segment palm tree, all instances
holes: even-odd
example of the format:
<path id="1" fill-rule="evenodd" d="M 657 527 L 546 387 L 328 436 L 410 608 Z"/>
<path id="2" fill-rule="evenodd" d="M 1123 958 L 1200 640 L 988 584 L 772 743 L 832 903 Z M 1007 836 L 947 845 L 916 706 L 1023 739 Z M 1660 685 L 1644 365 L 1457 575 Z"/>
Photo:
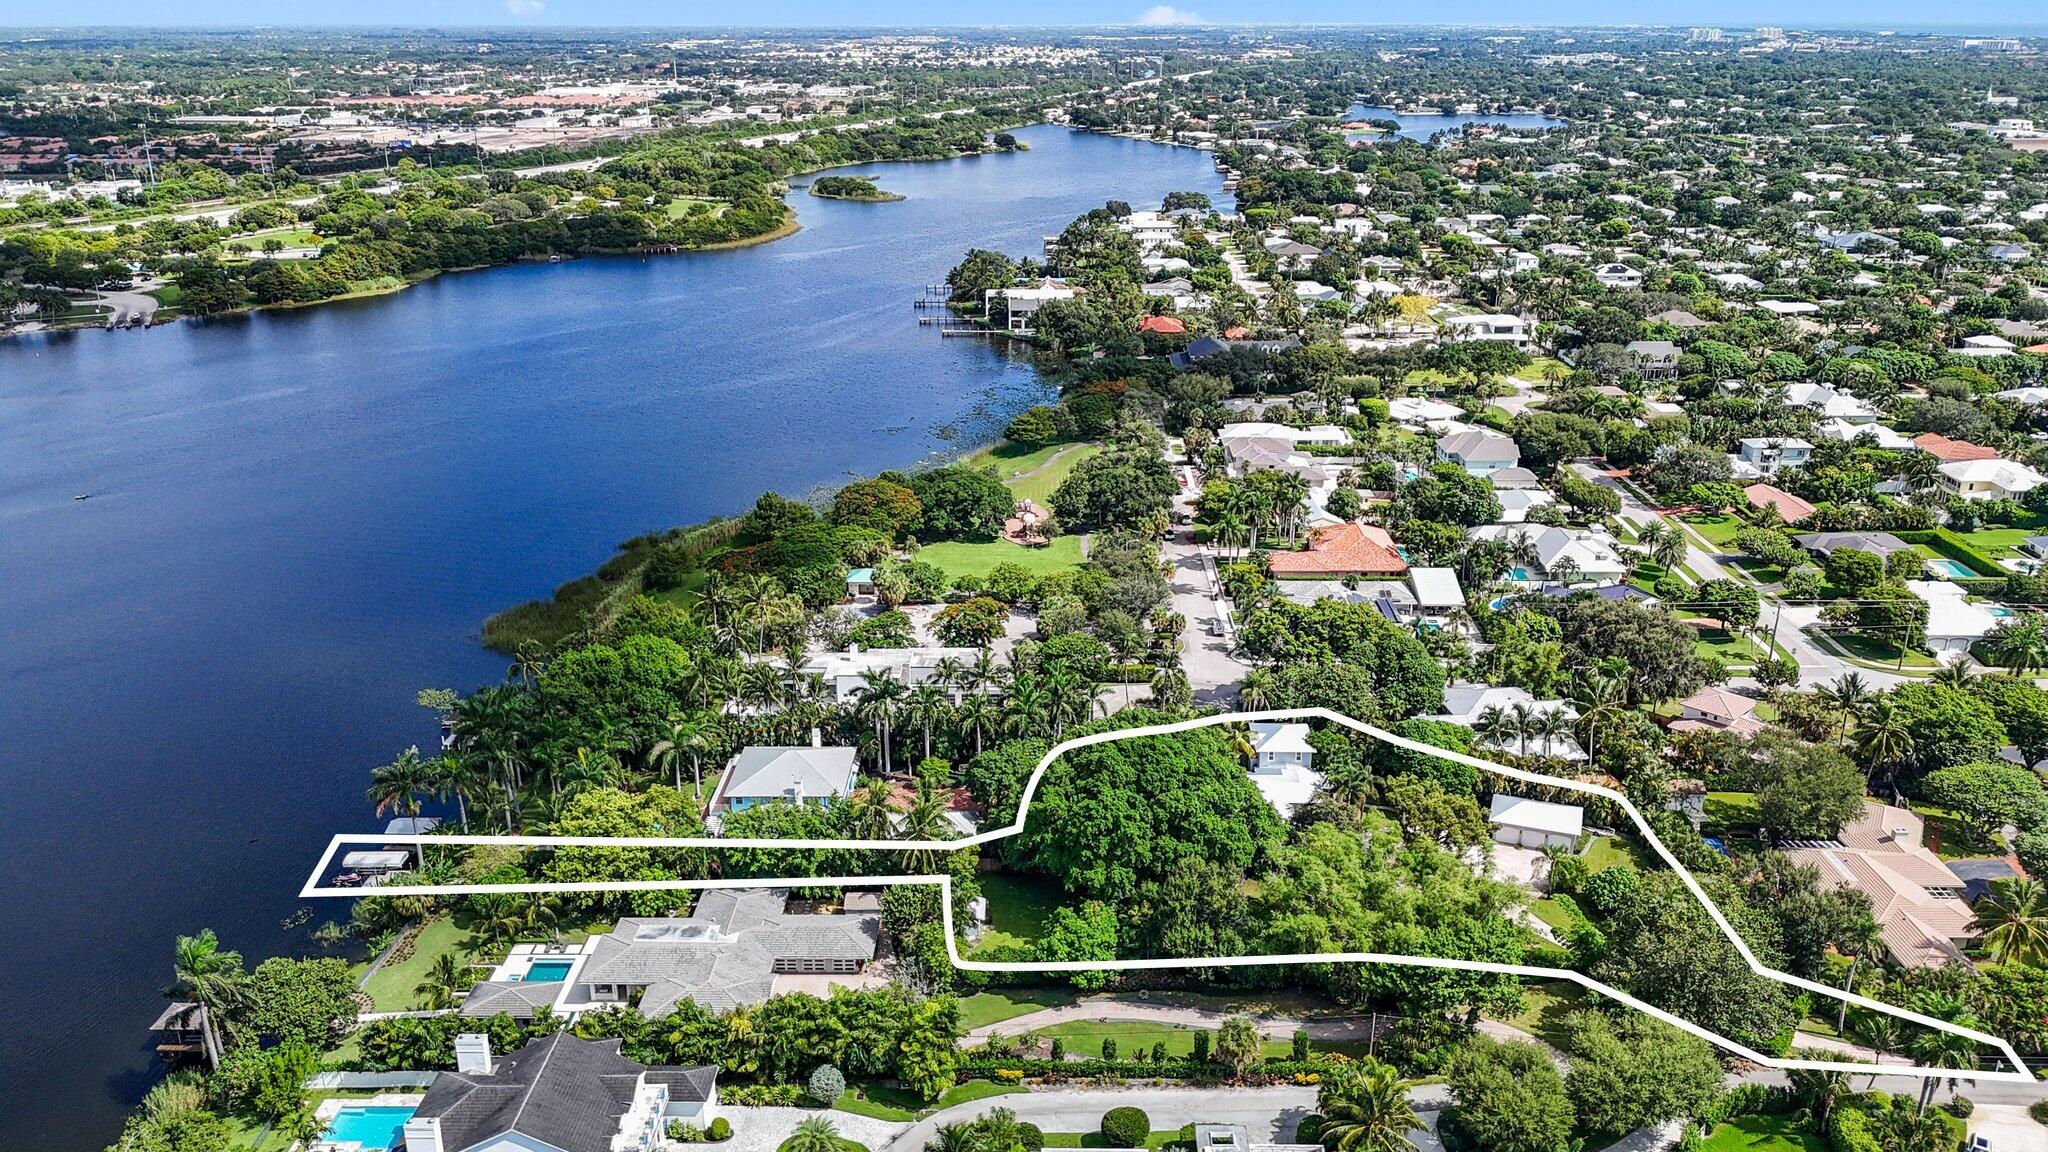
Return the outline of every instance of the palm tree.
<path id="1" fill-rule="evenodd" d="M 453 799 L 457 805 L 459 825 L 464 833 L 468 832 L 467 801 L 469 796 L 487 789 L 490 783 L 490 766 L 479 755 L 448 752 L 425 765 L 424 770 L 430 793 L 440 800 Z"/>
<path id="2" fill-rule="evenodd" d="M 1332 1152 L 1399 1152 L 1417 1147 L 1405 1134 L 1424 1127 L 1407 1097 L 1406 1089 L 1394 1067 L 1372 1060 L 1352 1075 L 1345 1077 L 1339 1090 L 1323 1103 L 1325 1122 L 1320 1134 L 1321 1143 Z"/>
<path id="3" fill-rule="evenodd" d="M 2037 620 L 2030 617 L 2018 622 L 2009 622 L 2001 626 L 1988 638 L 1992 652 L 2014 676 L 2026 675 L 2048 666 L 2048 634 Z"/>
<path id="4" fill-rule="evenodd" d="M 869 777 L 849 800 L 855 835 L 864 840 L 885 840 L 890 838 L 893 813 L 891 809 L 892 789 L 887 781 L 878 777 Z"/>
<path id="5" fill-rule="evenodd" d="M 1888 779 L 1914 747 L 1914 740 L 1904 718 L 1889 699 L 1877 698 L 1866 708 L 1854 735 L 1854 745 L 1859 756 L 1866 761 L 1866 790 L 1878 767 L 1886 768 Z"/>
<path id="6" fill-rule="evenodd" d="M 1004 697 L 1002 706 L 1004 730 L 1011 736 L 1026 737 L 1042 734 L 1047 728 L 1047 697 L 1035 674 L 1025 671 L 1016 675 Z"/>
<path id="7" fill-rule="evenodd" d="M 190 1000 L 200 1007 L 202 1042 L 209 1065 L 217 1066 L 238 1029 L 234 1016 L 247 1003 L 247 980 L 241 953 L 221 948 L 213 929 L 204 929 L 195 936 L 178 936 L 174 948 L 174 982 L 166 995 Z"/>
<path id="8" fill-rule="evenodd" d="M 443 953 L 437 957 L 424 978 L 415 988 L 424 1008 L 435 1010 L 451 1009 L 457 1005 L 470 982 L 468 968 L 458 962 L 452 953 Z"/>
<path id="9" fill-rule="evenodd" d="M 1275 678 L 1273 672 L 1263 669 L 1254 669 L 1247 672 L 1240 687 L 1239 706 L 1243 711 L 1262 711 L 1272 706 L 1272 691 L 1275 685 Z"/>
<path id="10" fill-rule="evenodd" d="M 689 757 L 693 772 L 693 797 L 702 800 L 700 754 L 708 745 L 712 729 L 712 718 L 702 713 L 678 714 L 669 715 L 662 739 L 649 750 L 649 762 L 657 767 L 665 762 L 672 768 L 676 788 L 680 792 L 680 763 L 685 754 Z"/>
<path id="11" fill-rule="evenodd" d="M 507 680 L 518 678 L 526 689 L 531 690 L 536 685 L 538 677 L 546 666 L 545 649 L 535 641 L 527 640 L 517 646 L 514 658 L 507 670 Z"/>
<path id="12" fill-rule="evenodd" d="M 1922 1028 L 1907 1041 L 1906 1052 L 1921 1066 L 1974 1071 L 1977 1065 L 1978 1042 L 1968 1037 L 1944 1029 Z M 1922 997 L 1918 1007 L 1921 1012 L 1961 1027 L 1975 1029 L 1978 1024 L 1977 1018 L 1958 1001 L 1946 996 L 1928 995 Z M 1932 1100 L 1938 1078 L 1923 1077 L 1918 1111 L 1924 1112 Z M 1951 1075 L 1945 1081 L 1952 1090 L 1963 1077 Z"/>
<path id="13" fill-rule="evenodd" d="M 1622 714 L 1626 709 L 1624 680 L 1596 669 L 1579 677 L 1579 690 L 1573 699 L 1586 740 L 1589 766 L 1593 760 L 1596 728 L 1601 720 Z"/>
<path id="14" fill-rule="evenodd" d="M 1883 945 L 1881 927 L 1868 910 L 1858 909 L 1846 925 L 1836 931 L 1835 948 L 1850 955 L 1851 961 L 1843 988 L 1845 992 L 1853 992 L 1858 968 L 1864 959 L 1874 957 Z M 1845 997 L 1838 1008 L 1837 1033 L 1844 1033 L 1849 1002 Z"/>
<path id="15" fill-rule="evenodd" d="M 432 775 L 421 760 L 417 746 L 408 748 L 389 764 L 371 769 L 372 783 L 365 796 L 375 805 L 374 814 L 381 816 L 387 812 L 415 816 L 420 811 L 419 794 L 433 792 Z"/>
<path id="16" fill-rule="evenodd" d="M 1505 744 L 1514 734 L 1514 725 L 1502 708 L 1497 705 L 1490 705 L 1481 711 L 1474 725 L 1474 732 L 1484 743 L 1497 746 Z"/>
<path id="17" fill-rule="evenodd" d="M 973 733 L 975 753 L 978 757 L 983 750 L 984 735 L 994 729 L 1000 719 L 999 710 L 994 699 L 984 692 L 974 691 L 965 694 L 953 716 L 959 724 Z"/>
<path id="18" fill-rule="evenodd" d="M 948 699 L 945 691 L 940 685 L 927 681 L 910 690 L 905 697 L 902 713 L 905 721 L 920 728 L 922 733 L 923 759 L 931 759 L 931 737 L 933 726 L 945 717 L 948 710 Z"/>
<path id="19" fill-rule="evenodd" d="M 863 685 L 856 696 L 855 713 L 857 718 L 873 727 L 884 774 L 892 771 L 891 736 L 897 713 L 897 702 L 906 692 L 905 686 L 883 670 L 871 669 L 863 672 Z"/>
<path id="20" fill-rule="evenodd" d="M 1994 962 L 2039 965 L 2048 960 L 2048 886 L 2035 878 L 2007 877 L 1990 881 L 1988 894 L 1975 904 L 1976 917 L 1970 928 L 1980 934 L 1985 954 Z"/>
<path id="21" fill-rule="evenodd" d="M 798 1124 L 794 1132 L 781 1146 L 780 1152 L 839 1152 L 840 1140 L 836 1124 L 826 1117 L 816 1116 L 804 1120 Z"/>
<path id="22" fill-rule="evenodd" d="M 1839 720 L 1835 730 L 1838 738 L 1844 733 L 1847 725 L 1871 697 L 1871 693 L 1864 679 L 1856 671 L 1843 674 L 1832 686 L 1823 686 L 1816 690 L 1816 695 L 1839 715 Z"/>
<path id="23" fill-rule="evenodd" d="M 1807 1069 L 1795 1069 L 1787 1073 L 1789 1084 L 1800 1106 L 1808 1115 L 1819 1130 L 1826 1131 L 1829 1118 L 1842 1097 L 1849 1094 L 1849 1076 L 1844 1072 Z"/>
<path id="24" fill-rule="evenodd" d="M 1554 755 L 1556 751 L 1556 740 L 1570 732 L 1571 723 L 1558 708 L 1534 712 L 1529 723 L 1529 734 L 1537 737 L 1539 741 L 1539 752 L 1544 755 Z"/>
<path id="25" fill-rule="evenodd" d="M 1532 734 L 1534 714 L 1529 704 L 1517 702 L 1510 710 L 1510 729 L 1517 741 L 1518 755 L 1526 756 L 1528 738 Z"/>
<path id="26" fill-rule="evenodd" d="M 1900 1048 L 1903 1034 L 1898 1018 L 1886 1013 L 1859 1008 L 1851 1018 L 1852 1034 L 1859 1042 L 1881 1054 L 1896 1051 Z M 1866 1087 L 1874 1084 L 1877 1073 L 1873 1072 Z"/>
<path id="27" fill-rule="evenodd" d="M 1974 676 L 1965 660 L 1959 660 L 1943 665 L 1928 677 L 1930 683 L 1958 690 L 1966 690 Z M 1901 640 L 1901 648 L 1906 645 Z"/>

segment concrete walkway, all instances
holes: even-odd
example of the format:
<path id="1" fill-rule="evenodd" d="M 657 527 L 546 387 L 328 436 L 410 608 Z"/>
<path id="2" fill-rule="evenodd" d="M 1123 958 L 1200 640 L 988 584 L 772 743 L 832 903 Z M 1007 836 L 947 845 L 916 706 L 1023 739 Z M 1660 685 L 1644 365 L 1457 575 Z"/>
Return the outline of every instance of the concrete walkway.
<path id="1" fill-rule="evenodd" d="M 841 1137 L 858 1142 L 871 1149 L 879 1149 L 898 1139 L 910 1125 L 900 1122 L 882 1120 L 834 1109 L 824 1110 L 789 1107 L 738 1107 L 719 1105 L 715 1114 L 726 1118 L 733 1128 L 733 1138 L 728 1142 L 717 1146 L 723 1152 L 775 1152 L 796 1130 L 797 1126 L 805 1120 L 821 1116 L 832 1121 Z M 914 1146 L 921 1149 L 921 1142 Z"/>

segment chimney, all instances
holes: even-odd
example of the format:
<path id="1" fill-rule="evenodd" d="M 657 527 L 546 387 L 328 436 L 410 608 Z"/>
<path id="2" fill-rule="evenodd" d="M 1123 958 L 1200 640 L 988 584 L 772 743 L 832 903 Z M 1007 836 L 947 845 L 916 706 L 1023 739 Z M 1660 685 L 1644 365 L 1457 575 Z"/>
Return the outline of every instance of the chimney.
<path id="1" fill-rule="evenodd" d="M 455 1040 L 457 1071 L 464 1074 L 488 1076 L 493 1073 L 494 1066 L 488 1034 L 464 1033 L 457 1036 Z"/>
<path id="2" fill-rule="evenodd" d="M 822 747 L 822 736 L 821 729 L 815 726 L 811 730 L 811 748 L 818 749 Z"/>
<path id="3" fill-rule="evenodd" d="M 403 1144 L 408 1152 L 445 1152 L 439 1118 L 415 1118 L 407 1119 L 403 1127 Z"/>

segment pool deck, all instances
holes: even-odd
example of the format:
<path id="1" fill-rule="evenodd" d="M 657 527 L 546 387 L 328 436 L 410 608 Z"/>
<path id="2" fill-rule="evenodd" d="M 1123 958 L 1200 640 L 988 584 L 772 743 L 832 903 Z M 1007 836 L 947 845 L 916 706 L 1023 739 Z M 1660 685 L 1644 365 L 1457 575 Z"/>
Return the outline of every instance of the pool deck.
<path id="1" fill-rule="evenodd" d="M 315 1108 L 315 1117 L 324 1132 L 331 1126 L 337 1115 L 345 1109 L 398 1107 L 417 1108 L 424 1099 L 424 1094 L 413 1092 L 401 1093 L 381 1093 L 368 1097 L 335 1097 L 323 1101 Z M 364 1147 L 359 1141 L 337 1141 L 315 1140 L 310 1147 L 310 1152 L 362 1152 Z"/>

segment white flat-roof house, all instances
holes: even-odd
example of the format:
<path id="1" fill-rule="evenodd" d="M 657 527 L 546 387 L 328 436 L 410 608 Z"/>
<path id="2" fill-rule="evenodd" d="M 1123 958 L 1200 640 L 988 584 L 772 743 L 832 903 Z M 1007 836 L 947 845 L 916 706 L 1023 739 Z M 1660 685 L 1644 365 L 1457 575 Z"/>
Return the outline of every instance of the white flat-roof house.
<path id="1" fill-rule="evenodd" d="M 1554 846 L 1568 850 L 1575 847 L 1584 827 L 1583 811 L 1580 807 L 1496 794 L 1492 799 L 1490 807 L 1490 822 L 1493 826 L 1492 838 L 1498 843 L 1537 849 Z"/>
<path id="2" fill-rule="evenodd" d="M 1614 262 L 1600 265 L 1594 269 L 1595 279 L 1603 286 L 1611 289 L 1632 290 L 1641 288 L 1643 281 L 1643 275 L 1641 271 L 1623 263 Z"/>
<path id="3" fill-rule="evenodd" d="M 844 652 L 824 652 L 810 655 L 799 668 L 805 675 L 819 677 L 837 703 L 846 704 L 855 700 L 866 685 L 865 674 L 879 671 L 910 688 L 935 678 L 948 659 L 957 665 L 971 665 L 980 655 L 979 648 L 923 647 L 863 650 L 856 646 Z"/>
<path id="4" fill-rule="evenodd" d="M 1964 588 L 1950 581 L 1909 580 L 1905 582 L 1906 589 L 1928 605 L 1926 643 L 1939 659 L 1948 660 L 1960 659 L 1974 643 L 1991 634 L 1999 625 L 2000 619 L 1983 606 L 1969 601 Z"/>
<path id="5" fill-rule="evenodd" d="M 1518 348 L 1526 348 L 1531 341 L 1530 323 L 1520 317 L 1506 314 L 1465 314 L 1445 317 L 1440 321 L 1444 339 L 1451 341 L 1481 341 L 1509 343 Z"/>
<path id="6" fill-rule="evenodd" d="M 1938 465 L 1941 489 L 1952 495 L 1968 500 L 1987 500 L 2016 498 L 2042 484 L 2045 477 L 2026 464 L 1999 458 L 1993 459 L 1952 461 Z"/>

